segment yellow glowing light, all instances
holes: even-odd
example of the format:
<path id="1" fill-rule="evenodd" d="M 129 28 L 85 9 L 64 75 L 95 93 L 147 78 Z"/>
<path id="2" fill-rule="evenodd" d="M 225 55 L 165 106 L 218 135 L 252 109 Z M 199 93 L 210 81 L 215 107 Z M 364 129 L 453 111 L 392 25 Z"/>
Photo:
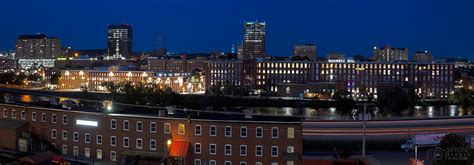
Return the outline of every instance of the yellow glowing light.
<path id="1" fill-rule="evenodd" d="M 172 143 L 172 140 L 170 139 L 167 140 L 167 144 L 169 147 Z"/>

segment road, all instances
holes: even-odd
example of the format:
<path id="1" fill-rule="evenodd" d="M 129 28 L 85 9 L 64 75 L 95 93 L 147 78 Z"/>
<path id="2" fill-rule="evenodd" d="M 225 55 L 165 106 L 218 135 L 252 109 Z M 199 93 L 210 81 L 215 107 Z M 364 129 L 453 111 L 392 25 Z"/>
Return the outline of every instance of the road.
<path id="1" fill-rule="evenodd" d="M 383 140 L 390 141 L 400 141 L 409 139 L 414 134 L 420 133 L 443 132 L 452 132 L 464 135 L 474 135 L 474 118 L 448 118 L 444 119 L 429 119 L 407 120 L 401 120 L 367 121 L 367 141 L 379 141 Z M 322 121 L 303 121 L 303 135 L 306 140 L 331 140 L 356 141 L 361 140 L 362 134 L 362 121 Z"/>

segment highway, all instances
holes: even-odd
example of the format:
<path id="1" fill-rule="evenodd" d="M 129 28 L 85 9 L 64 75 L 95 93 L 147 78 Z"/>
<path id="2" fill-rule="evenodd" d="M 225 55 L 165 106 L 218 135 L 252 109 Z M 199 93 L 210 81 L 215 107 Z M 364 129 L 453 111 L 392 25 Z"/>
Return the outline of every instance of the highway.
<path id="1" fill-rule="evenodd" d="M 474 118 L 444 118 L 442 119 L 428 119 L 406 120 L 367 120 L 367 126 L 366 133 L 368 141 L 403 141 L 409 139 L 414 134 L 420 133 L 443 132 L 449 132 L 458 133 L 462 135 L 474 135 Z M 362 121 L 329 121 L 325 120 L 311 121 L 307 120 L 303 122 L 303 135 L 305 140 L 330 141 L 360 141 L 362 138 Z"/>

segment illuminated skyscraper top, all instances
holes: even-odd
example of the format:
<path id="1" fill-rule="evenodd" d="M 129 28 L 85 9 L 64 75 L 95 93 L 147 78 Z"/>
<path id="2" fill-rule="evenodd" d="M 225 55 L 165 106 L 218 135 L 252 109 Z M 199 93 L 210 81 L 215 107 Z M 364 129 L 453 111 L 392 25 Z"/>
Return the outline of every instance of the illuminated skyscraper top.
<path id="1" fill-rule="evenodd" d="M 242 49 L 242 53 L 240 57 L 238 57 L 242 59 L 257 58 L 264 58 L 265 56 L 265 31 L 266 23 L 264 22 L 259 22 L 255 21 L 257 22 L 245 22 L 244 25 L 244 32 Z"/>
<path id="2" fill-rule="evenodd" d="M 122 24 L 124 25 L 108 25 L 107 29 L 108 35 L 108 58 L 111 59 L 123 59 L 123 58 L 132 54 L 132 28 L 131 26 L 127 24 Z"/>

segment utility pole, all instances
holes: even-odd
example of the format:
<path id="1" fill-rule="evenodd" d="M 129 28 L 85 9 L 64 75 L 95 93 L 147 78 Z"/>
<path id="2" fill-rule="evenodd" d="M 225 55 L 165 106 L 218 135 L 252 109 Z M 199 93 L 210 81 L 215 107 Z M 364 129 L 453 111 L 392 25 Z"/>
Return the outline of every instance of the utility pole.
<path id="1" fill-rule="evenodd" d="M 366 109 L 367 105 L 365 102 L 363 105 L 363 137 L 362 141 L 363 139 L 362 148 L 362 157 L 365 157 L 366 153 Z"/>

